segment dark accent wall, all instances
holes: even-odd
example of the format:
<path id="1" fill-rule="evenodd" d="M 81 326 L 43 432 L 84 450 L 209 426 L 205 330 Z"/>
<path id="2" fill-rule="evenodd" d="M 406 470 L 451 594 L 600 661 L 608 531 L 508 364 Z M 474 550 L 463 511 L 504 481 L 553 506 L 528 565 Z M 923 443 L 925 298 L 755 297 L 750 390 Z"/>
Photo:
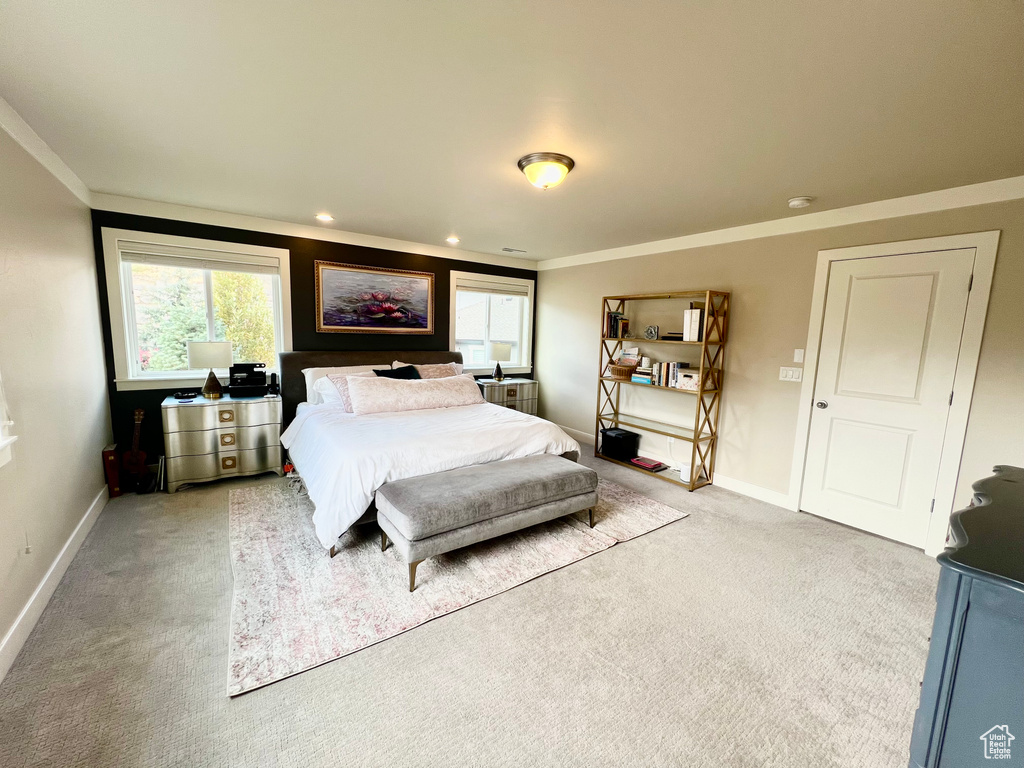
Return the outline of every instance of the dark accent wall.
<path id="1" fill-rule="evenodd" d="M 152 461 L 163 452 L 160 404 L 174 389 L 122 390 L 116 388 L 101 233 L 103 227 L 288 249 L 290 254 L 291 312 L 294 351 L 346 350 L 448 350 L 450 337 L 450 272 L 455 270 L 536 280 L 537 271 L 510 268 L 319 240 L 105 211 L 93 210 L 92 215 L 113 432 L 119 446 L 128 446 L 131 442 L 134 409 L 142 407 L 147 412 L 142 431 L 142 447 Z M 434 334 L 430 335 L 326 333 L 316 333 L 314 264 L 315 260 L 432 272 L 435 276 Z M 537 310 L 534 306 L 534 329 Z"/>

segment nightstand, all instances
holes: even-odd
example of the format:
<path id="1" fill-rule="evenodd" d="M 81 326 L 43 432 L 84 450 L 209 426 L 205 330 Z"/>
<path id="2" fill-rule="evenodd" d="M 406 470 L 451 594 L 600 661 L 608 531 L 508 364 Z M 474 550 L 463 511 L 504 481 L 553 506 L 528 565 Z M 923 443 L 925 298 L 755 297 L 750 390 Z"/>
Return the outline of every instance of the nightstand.
<path id="1" fill-rule="evenodd" d="M 250 398 L 233 398 L 229 396 L 211 400 L 199 396 L 190 401 L 180 401 L 170 396 L 163 401 L 162 414 L 165 443 L 167 490 L 173 494 L 182 484 L 204 482 L 230 476 L 251 475 L 272 471 L 283 476 L 280 436 L 282 405 L 281 396 Z"/>
<path id="2" fill-rule="evenodd" d="M 507 378 L 499 382 L 491 378 L 476 380 L 486 401 L 492 403 L 533 415 L 537 414 L 538 383 L 536 380 L 520 378 Z"/>

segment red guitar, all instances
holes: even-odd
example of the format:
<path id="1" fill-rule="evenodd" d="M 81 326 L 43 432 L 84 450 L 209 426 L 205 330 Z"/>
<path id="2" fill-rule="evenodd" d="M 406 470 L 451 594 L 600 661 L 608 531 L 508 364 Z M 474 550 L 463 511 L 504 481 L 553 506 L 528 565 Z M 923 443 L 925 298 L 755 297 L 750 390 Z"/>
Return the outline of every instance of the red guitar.
<path id="1" fill-rule="evenodd" d="M 149 471 L 146 462 L 146 453 L 139 448 L 140 441 L 141 427 L 144 416 L 144 409 L 136 409 L 134 413 L 135 425 L 131 450 L 124 453 L 122 457 L 122 467 L 123 473 L 122 490 L 146 492 L 142 490 L 148 486 L 148 477 Z"/>

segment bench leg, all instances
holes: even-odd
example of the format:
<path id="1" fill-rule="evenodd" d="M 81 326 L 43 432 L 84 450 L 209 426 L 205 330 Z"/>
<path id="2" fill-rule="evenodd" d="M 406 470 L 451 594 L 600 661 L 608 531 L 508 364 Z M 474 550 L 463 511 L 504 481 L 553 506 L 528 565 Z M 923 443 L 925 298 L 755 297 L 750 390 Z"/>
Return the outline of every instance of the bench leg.
<path id="1" fill-rule="evenodd" d="M 415 588 L 415 584 L 416 570 L 418 565 L 422 560 L 420 561 L 416 561 L 409 564 L 409 591 L 413 592 Z"/>
<path id="2" fill-rule="evenodd" d="M 382 529 L 381 534 L 381 552 L 386 551 L 389 543 L 386 532 L 385 533 Z"/>
<path id="3" fill-rule="evenodd" d="M 594 510 L 595 509 L 591 508 L 587 511 L 589 511 L 589 526 L 590 528 L 594 528 L 595 523 L 594 522 Z"/>

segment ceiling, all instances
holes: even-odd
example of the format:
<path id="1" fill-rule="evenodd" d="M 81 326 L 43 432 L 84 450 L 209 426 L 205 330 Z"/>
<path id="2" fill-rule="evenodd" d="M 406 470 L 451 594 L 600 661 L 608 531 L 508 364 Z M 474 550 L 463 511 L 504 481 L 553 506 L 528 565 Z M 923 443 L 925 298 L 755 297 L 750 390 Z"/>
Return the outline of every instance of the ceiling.
<path id="1" fill-rule="evenodd" d="M 790 216 L 785 200 L 796 195 L 816 196 L 815 211 L 1024 174 L 1024 5 L 1018 0 L 836 0 L 544 1 L 476 2 L 393 0 L 280 2 L 267 0 L 142 3 L 132 0 L 53 2 L 6 0 L 0 6 L 0 93 L 93 191 L 311 224 L 317 211 L 331 212 L 337 229 L 434 244 L 456 232 L 467 250 L 490 253 L 512 246 L 536 260 L 570 255 Z M 530 186 L 515 165 L 521 154 L 553 150 L 573 156 L 578 166 L 560 187 L 544 192 Z"/>

